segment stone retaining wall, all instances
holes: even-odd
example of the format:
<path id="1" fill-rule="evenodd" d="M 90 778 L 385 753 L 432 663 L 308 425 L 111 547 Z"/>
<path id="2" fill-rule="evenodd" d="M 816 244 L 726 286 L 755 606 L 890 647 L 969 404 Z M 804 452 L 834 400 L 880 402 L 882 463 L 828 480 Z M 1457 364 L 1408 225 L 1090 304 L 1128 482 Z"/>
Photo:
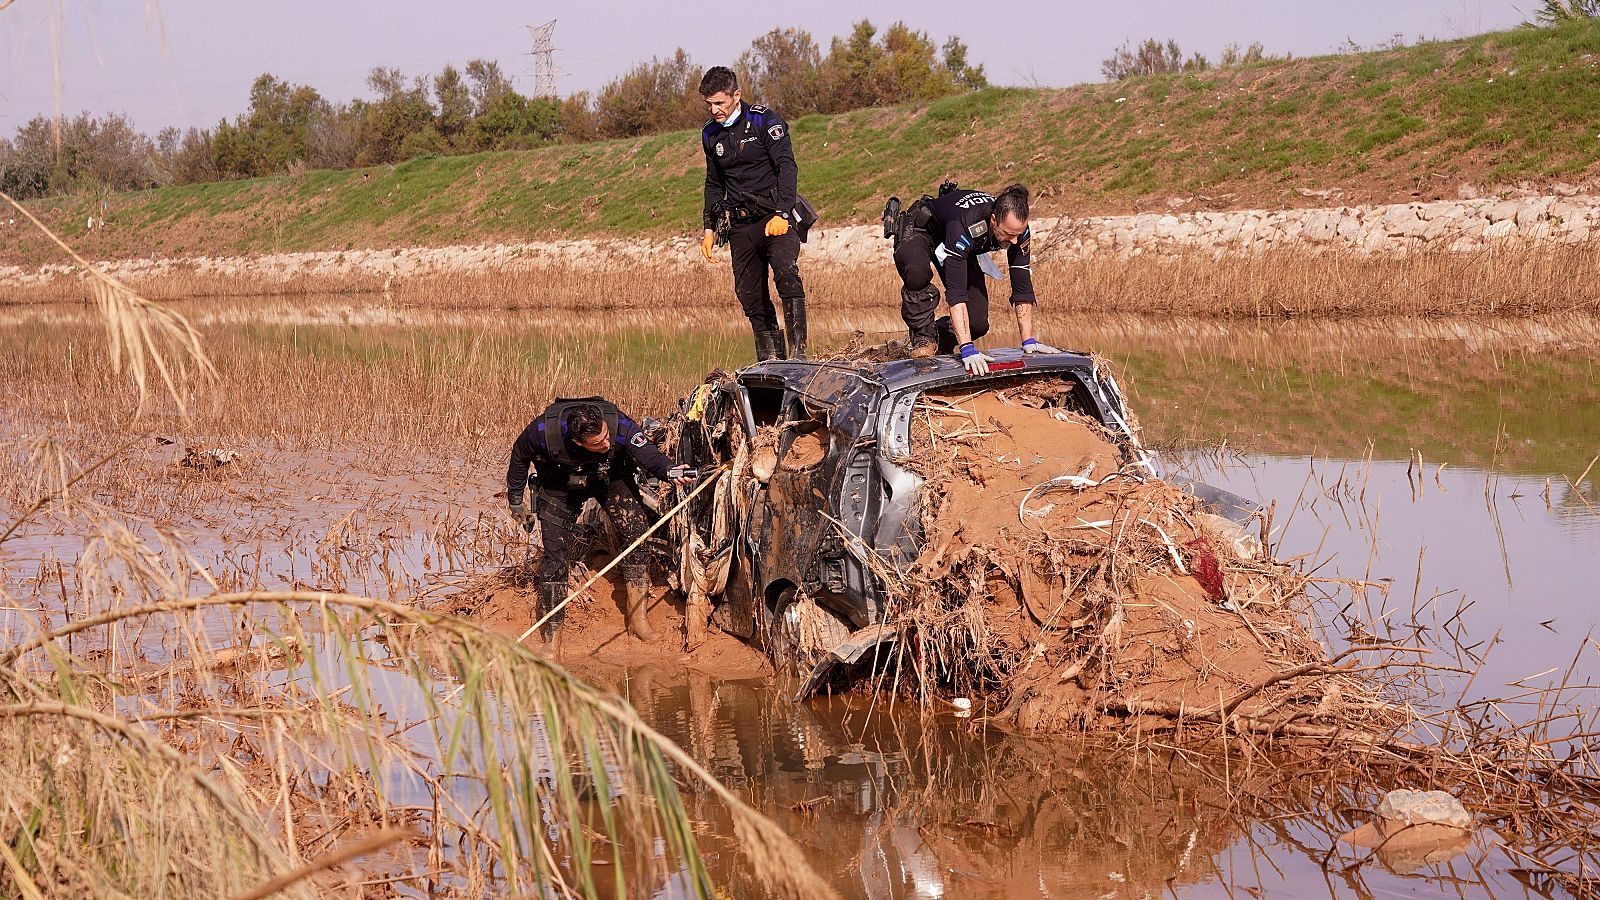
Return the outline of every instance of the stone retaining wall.
<path id="1" fill-rule="evenodd" d="M 1378 254 L 1398 254 L 1430 249 L 1470 252 L 1501 244 L 1540 243 L 1577 243 L 1600 237 L 1600 195 L 1445 201 L 1357 207 L 1181 213 L 1143 213 L 1129 216 L 1040 218 L 1033 223 L 1038 258 L 1081 258 L 1103 253 L 1127 255 L 1162 254 L 1199 251 L 1211 254 L 1255 253 L 1275 249 L 1293 248 Z M 878 227 L 837 228 L 813 241 L 813 253 L 848 265 L 883 259 L 887 252 Z"/>
<path id="2" fill-rule="evenodd" d="M 1284 210 L 1250 210 L 1075 218 L 1040 218 L 1033 221 L 1037 259 L 1081 258 L 1103 253 L 1131 255 L 1201 252 L 1218 255 L 1292 248 L 1375 254 L 1407 253 L 1431 248 L 1457 252 L 1528 243 L 1577 243 L 1600 237 L 1600 195 L 1576 195 Z M 113 275 L 131 281 L 186 273 L 291 281 L 299 278 L 402 277 L 548 266 L 602 267 L 616 265 L 702 266 L 697 234 L 663 241 L 592 239 L 489 245 L 268 254 L 246 257 L 201 257 L 119 260 L 104 264 Z M 802 261 L 805 267 L 886 265 L 890 250 L 877 225 L 817 229 L 804 249 Z M 31 269 L 0 264 L 0 286 L 41 284 L 76 272 L 72 266 L 54 265 Z M 720 251 L 719 265 L 726 265 L 726 249 Z"/>

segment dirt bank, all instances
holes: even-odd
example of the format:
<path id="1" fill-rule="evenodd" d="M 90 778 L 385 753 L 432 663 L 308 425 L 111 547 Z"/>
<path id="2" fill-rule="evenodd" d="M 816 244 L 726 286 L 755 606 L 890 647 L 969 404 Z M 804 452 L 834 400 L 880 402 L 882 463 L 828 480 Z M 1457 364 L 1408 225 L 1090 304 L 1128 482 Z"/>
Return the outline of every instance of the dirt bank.
<path id="1" fill-rule="evenodd" d="M 1117 216 L 1036 216 L 1032 222 L 1036 256 L 1042 260 L 1078 260 L 1099 255 L 1250 254 L 1289 250 L 1393 256 L 1422 251 L 1474 252 L 1547 244 L 1583 244 L 1600 232 L 1600 196 L 1592 184 L 1583 193 L 1541 194 L 1315 208 L 1274 208 L 1195 212 L 1182 208 Z M 666 238 L 592 237 L 523 242 L 267 253 L 248 255 L 199 254 L 108 258 L 98 264 L 118 278 L 137 285 L 182 284 L 213 293 L 230 280 L 247 280 L 267 291 L 391 290 L 397 281 L 465 275 L 486 275 L 548 269 L 600 272 L 636 266 L 690 270 L 706 268 L 694 236 Z M 878 224 L 817 228 L 802 249 L 802 263 L 809 272 L 886 265 L 890 251 Z M 32 265 L 0 264 L 0 287 L 35 289 L 79 277 L 78 267 L 64 261 Z"/>

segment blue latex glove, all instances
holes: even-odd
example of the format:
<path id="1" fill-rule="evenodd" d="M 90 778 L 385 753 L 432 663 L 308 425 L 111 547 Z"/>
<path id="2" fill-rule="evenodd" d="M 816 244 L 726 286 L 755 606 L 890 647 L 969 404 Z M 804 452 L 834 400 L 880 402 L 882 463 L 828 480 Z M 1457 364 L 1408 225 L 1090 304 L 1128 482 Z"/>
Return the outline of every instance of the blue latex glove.
<path id="1" fill-rule="evenodd" d="M 971 341 L 961 345 L 959 352 L 960 358 L 968 374 L 972 376 L 986 375 L 989 371 L 988 364 L 994 361 L 992 357 L 979 351 Z"/>

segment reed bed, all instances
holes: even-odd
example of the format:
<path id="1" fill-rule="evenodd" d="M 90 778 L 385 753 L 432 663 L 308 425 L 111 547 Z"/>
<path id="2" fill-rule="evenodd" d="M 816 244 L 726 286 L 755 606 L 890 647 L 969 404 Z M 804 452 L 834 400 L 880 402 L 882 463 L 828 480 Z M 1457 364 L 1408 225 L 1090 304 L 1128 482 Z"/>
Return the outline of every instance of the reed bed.
<path id="1" fill-rule="evenodd" d="M 1129 256 L 1102 254 L 1072 260 L 1039 248 L 1034 277 L 1045 309 L 1076 312 L 1135 312 L 1226 318 L 1433 316 L 1518 316 L 1600 313 L 1600 287 L 1590 275 L 1599 241 L 1574 244 L 1511 244 L 1470 252 L 1427 250 L 1392 256 L 1293 249 L 1226 255 L 1195 251 Z M 521 267 L 441 272 L 278 274 L 253 267 L 247 260 L 215 270 L 175 264 L 159 274 L 129 277 L 131 285 L 153 299 L 174 301 L 234 297 L 291 297 L 334 293 L 372 298 L 376 302 L 440 309 L 531 309 L 692 311 L 711 308 L 737 315 L 725 259 L 709 265 L 673 257 L 654 265 L 576 259 Z M 805 256 L 802 266 L 812 310 L 897 309 L 900 286 L 884 242 L 881 265 L 844 264 L 824 257 Z M 72 275 L 44 283 L 0 288 L 0 296 L 15 304 L 76 302 L 83 292 Z M 993 293 L 1002 300 L 1007 288 L 997 284 Z"/>

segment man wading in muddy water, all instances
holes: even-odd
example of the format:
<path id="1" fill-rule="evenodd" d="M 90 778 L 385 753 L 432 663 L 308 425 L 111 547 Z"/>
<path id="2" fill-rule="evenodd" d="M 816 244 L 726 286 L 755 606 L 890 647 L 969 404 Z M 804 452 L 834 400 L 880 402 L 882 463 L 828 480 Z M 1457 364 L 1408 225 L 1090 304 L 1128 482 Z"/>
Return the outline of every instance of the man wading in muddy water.
<path id="1" fill-rule="evenodd" d="M 596 498 L 610 517 L 626 547 L 642 536 L 647 527 L 646 515 L 632 478 L 638 466 L 656 477 L 684 484 L 692 480 L 689 467 L 675 465 L 645 436 L 636 423 L 599 396 L 574 400 L 558 399 L 528 425 L 514 443 L 507 472 L 507 498 L 512 516 L 530 531 L 535 521 L 540 525 L 543 549 L 539 569 L 539 616 L 555 611 L 567 595 L 570 544 L 577 516 L 586 500 Z M 626 586 L 626 622 L 628 633 L 645 642 L 655 637 L 646 616 L 648 573 L 643 557 L 629 557 L 620 566 Z M 555 656 L 560 654 L 559 629 L 565 611 L 557 611 L 544 628 L 544 636 Z M 531 478 L 537 487 L 531 511 L 524 501 L 524 492 Z"/>
<path id="2" fill-rule="evenodd" d="M 706 160 L 701 253 L 711 263 L 720 230 L 730 247 L 735 293 L 753 329 L 757 360 L 805 357 L 807 340 L 805 295 L 797 261 L 803 232 L 813 218 L 797 195 L 797 168 L 787 124 L 770 108 L 744 103 L 735 73 L 719 65 L 706 70 L 699 88 L 712 118 L 702 129 L 702 144 Z M 789 339 L 787 351 L 768 286 L 769 267 L 781 300 Z"/>
<path id="3" fill-rule="evenodd" d="M 1012 303 L 1024 353 L 1057 353 L 1057 349 L 1040 342 L 1033 335 L 1033 313 L 1036 302 L 1031 277 L 1031 234 L 1029 228 L 1029 195 L 1026 187 L 1015 183 L 995 195 L 945 184 L 937 198 L 926 196 L 902 212 L 897 199 L 891 199 L 885 211 L 886 236 L 894 238 L 894 262 L 902 280 L 902 317 L 908 327 L 913 358 L 929 358 L 938 353 L 957 353 L 970 375 L 986 374 L 992 359 L 975 347 L 974 342 L 989 332 L 989 301 L 985 265 L 992 266 L 986 254 L 1003 248 L 1007 250 Z M 931 283 L 936 270 L 946 287 L 950 314 L 935 321 L 940 291 Z"/>

